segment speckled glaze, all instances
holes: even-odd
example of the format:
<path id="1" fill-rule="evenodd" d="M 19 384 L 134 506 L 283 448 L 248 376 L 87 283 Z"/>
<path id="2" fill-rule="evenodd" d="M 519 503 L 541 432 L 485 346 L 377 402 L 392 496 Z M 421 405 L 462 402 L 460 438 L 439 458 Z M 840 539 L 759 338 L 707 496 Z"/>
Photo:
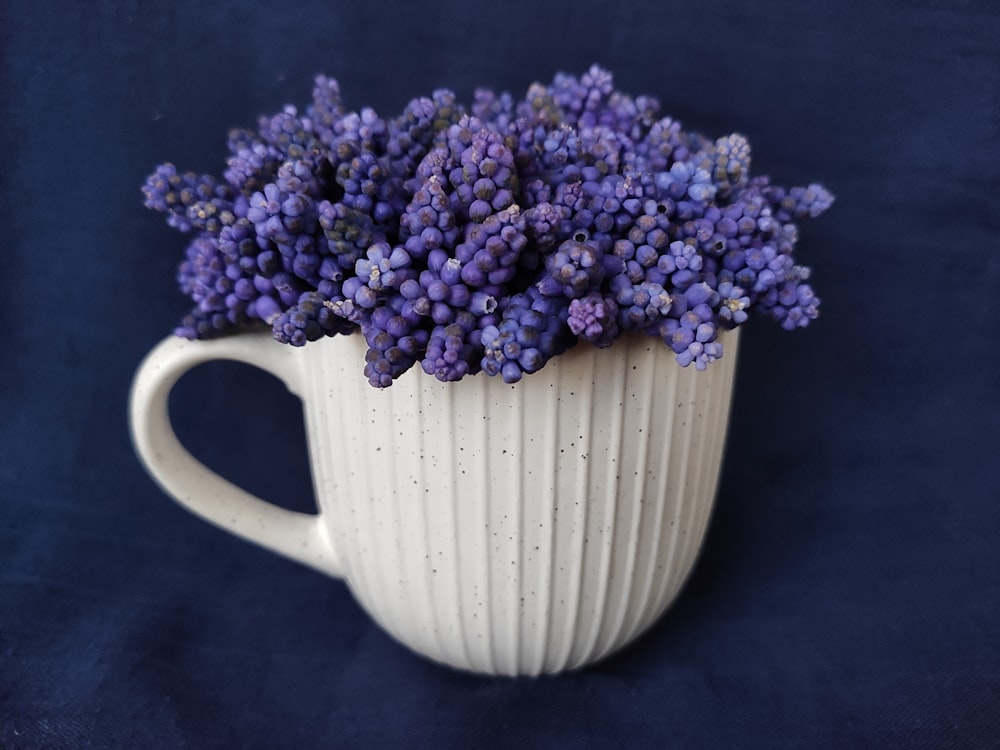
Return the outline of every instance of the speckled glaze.
<path id="1" fill-rule="evenodd" d="M 605 351 L 579 345 L 513 386 L 483 375 L 444 385 L 414 368 L 386 390 L 371 389 L 362 373 L 365 345 L 360 336 L 335 337 L 295 350 L 260 333 L 202 342 L 169 338 L 152 351 L 138 371 L 131 396 L 131 421 L 136 450 L 161 487 L 194 512 L 244 538 L 345 580 L 359 602 L 386 631 L 417 652 L 452 667 L 488 674 L 530 675 L 574 669 L 595 661 L 626 645 L 652 624 L 674 600 L 692 568 L 706 530 L 717 484 L 728 416 L 738 335 L 727 333 L 726 356 L 703 372 L 680 368 L 662 342 L 643 336 L 626 337 Z M 292 513 L 247 494 L 201 465 L 176 441 L 165 404 L 173 383 L 190 367 L 216 358 L 248 362 L 278 375 L 303 402 L 319 515 Z"/>

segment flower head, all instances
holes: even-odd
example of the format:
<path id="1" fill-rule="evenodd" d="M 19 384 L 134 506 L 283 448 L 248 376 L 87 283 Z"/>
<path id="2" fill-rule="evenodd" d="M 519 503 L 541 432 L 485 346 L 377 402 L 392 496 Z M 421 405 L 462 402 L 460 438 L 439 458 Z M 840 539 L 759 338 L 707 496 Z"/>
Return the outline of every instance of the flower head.
<path id="1" fill-rule="evenodd" d="M 256 130 L 232 129 L 223 179 L 178 170 L 169 162 L 155 169 L 142 187 L 145 205 L 165 214 L 169 225 L 193 235 L 178 271 L 178 284 L 195 305 L 178 329 L 180 335 L 202 339 L 263 321 L 279 341 L 297 345 L 358 330 L 369 345 L 363 369 L 372 385 L 384 388 L 417 362 L 425 372 L 447 382 L 481 371 L 513 383 L 579 341 L 606 348 L 627 331 L 643 331 L 661 338 L 682 365 L 703 369 L 723 354 L 717 332 L 743 324 L 754 309 L 788 329 L 803 327 L 818 316 L 819 301 L 794 253 L 799 237 L 797 221 L 821 215 L 834 197 L 819 184 L 786 188 L 751 172 L 751 146 L 744 134 L 732 133 L 712 140 L 661 114 L 657 99 L 617 91 L 611 73 L 595 64 L 579 76 L 558 73 L 550 84 L 533 83 L 523 97 L 479 88 L 469 108 L 446 88 L 412 99 L 398 116 L 384 117 L 371 108 L 348 109 L 336 79 L 316 76 L 311 101 L 304 109 L 290 104 L 259 120 Z"/>

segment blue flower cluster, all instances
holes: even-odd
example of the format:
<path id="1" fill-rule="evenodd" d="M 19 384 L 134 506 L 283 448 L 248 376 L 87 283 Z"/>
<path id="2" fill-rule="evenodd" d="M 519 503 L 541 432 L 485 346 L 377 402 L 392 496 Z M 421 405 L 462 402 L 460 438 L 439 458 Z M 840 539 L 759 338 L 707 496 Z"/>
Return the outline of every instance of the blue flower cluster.
<path id="1" fill-rule="evenodd" d="M 819 184 L 786 189 L 750 172 L 751 148 L 744 135 L 731 134 L 712 141 L 661 115 L 654 97 L 632 97 L 614 89 L 611 74 L 595 65 L 580 77 L 558 74 L 551 85 L 532 84 L 523 99 L 480 89 L 467 109 L 446 89 L 411 101 L 399 116 L 387 119 L 369 108 L 349 112 L 333 78 L 316 77 L 312 103 L 302 112 L 292 106 L 259 121 L 258 131 L 232 130 L 224 179 L 179 172 L 170 163 L 159 166 L 142 187 L 148 207 L 166 214 L 169 225 L 194 235 L 178 273 L 180 288 L 196 305 L 176 331 L 187 338 L 207 338 L 263 320 L 279 341 L 298 346 L 327 336 L 359 330 L 369 345 L 364 371 L 373 386 L 384 387 L 415 364 L 443 382 L 484 371 L 513 383 L 581 340 L 605 348 L 629 330 L 660 336 L 682 365 L 702 369 L 723 354 L 718 332 L 744 323 L 752 310 L 792 330 L 816 319 L 819 302 L 808 283 L 809 270 L 794 261 L 798 219 L 820 215 L 834 200 Z"/>

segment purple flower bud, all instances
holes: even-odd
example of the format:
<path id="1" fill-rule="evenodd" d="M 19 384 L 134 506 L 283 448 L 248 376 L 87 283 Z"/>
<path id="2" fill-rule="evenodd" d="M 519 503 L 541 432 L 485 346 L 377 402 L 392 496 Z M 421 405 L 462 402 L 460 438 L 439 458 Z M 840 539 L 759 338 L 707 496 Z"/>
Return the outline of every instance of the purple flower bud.
<path id="1" fill-rule="evenodd" d="M 274 317 L 280 314 L 281 309 L 277 301 L 272 297 L 264 295 L 257 298 L 255 302 L 255 313 L 257 317 L 266 322 L 270 323 Z"/>
<path id="2" fill-rule="evenodd" d="M 449 285 L 459 284 L 461 277 L 462 263 L 455 258 L 449 258 L 442 266 L 439 270 L 441 281 Z"/>
<path id="3" fill-rule="evenodd" d="M 472 296 L 468 288 L 462 284 L 456 283 L 449 286 L 449 295 L 447 301 L 449 306 L 453 308 L 464 308 L 469 306 Z"/>
<path id="4" fill-rule="evenodd" d="M 374 308 L 377 303 L 377 299 L 376 292 L 367 286 L 360 286 L 355 293 L 353 298 L 356 304 L 362 308 L 369 309 Z"/>
<path id="5" fill-rule="evenodd" d="M 497 300 L 493 295 L 487 294 L 481 291 L 477 291 L 471 295 L 470 301 L 467 308 L 475 315 L 480 316 L 494 312 L 497 307 Z"/>
<path id="6" fill-rule="evenodd" d="M 423 286 L 415 279 L 407 279 L 400 285 L 400 293 L 406 300 L 413 300 L 418 298 L 424 294 Z"/>
<path id="7" fill-rule="evenodd" d="M 247 278 L 241 278 L 235 283 L 234 292 L 238 298 L 248 301 L 257 297 L 258 296 L 258 292 L 252 280 Z"/>
<path id="8" fill-rule="evenodd" d="M 449 288 L 447 283 L 439 279 L 435 279 L 427 288 L 427 295 L 433 302 L 439 302 L 448 298 L 449 292 Z"/>
<path id="9" fill-rule="evenodd" d="M 471 263 L 462 267 L 461 272 L 461 279 L 471 288 L 475 289 L 484 286 L 487 282 L 486 274 L 475 264 Z"/>
<path id="10" fill-rule="evenodd" d="M 453 321 L 454 315 L 452 308 L 448 305 L 442 302 L 436 302 L 431 306 L 430 317 L 437 325 L 445 325 Z"/>

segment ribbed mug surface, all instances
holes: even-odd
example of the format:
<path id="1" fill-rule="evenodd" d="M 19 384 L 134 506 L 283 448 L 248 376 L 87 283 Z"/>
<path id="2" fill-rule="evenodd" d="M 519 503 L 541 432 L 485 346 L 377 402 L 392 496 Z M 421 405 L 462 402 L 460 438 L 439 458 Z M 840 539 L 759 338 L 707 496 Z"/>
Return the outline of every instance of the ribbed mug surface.
<path id="1" fill-rule="evenodd" d="M 366 347 L 360 336 L 338 337 L 301 349 L 301 384 L 316 492 L 326 530 L 354 596 L 385 630 L 418 653 L 457 668 L 492 674 L 540 674 L 576 668 L 606 656 L 638 636 L 672 603 L 692 568 L 705 533 L 717 485 L 729 409 L 738 335 L 725 333 L 726 356 L 701 372 L 679 366 L 663 342 L 639 335 L 625 337 L 603 351 L 581 344 L 514 385 L 481 375 L 445 385 L 414 369 L 384 391 L 371 388 L 360 371 Z"/>

